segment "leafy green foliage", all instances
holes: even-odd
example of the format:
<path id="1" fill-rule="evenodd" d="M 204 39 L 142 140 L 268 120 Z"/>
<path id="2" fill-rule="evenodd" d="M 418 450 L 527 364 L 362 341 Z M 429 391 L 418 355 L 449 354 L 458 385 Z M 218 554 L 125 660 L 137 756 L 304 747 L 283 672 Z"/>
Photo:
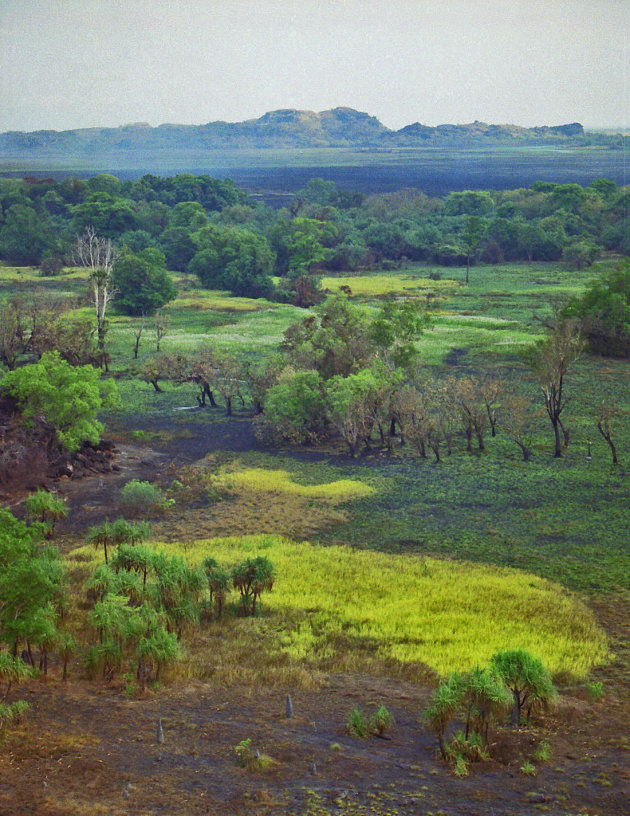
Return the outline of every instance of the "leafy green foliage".
<path id="1" fill-rule="evenodd" d="M 287 368 L 278 378 L 278 383 L 270 388 L 266 393 L 262 423 L 263 434 L 268 427 L 272 433 L 295 442 L 315 441 L 321 429 L 324 413 L 324 402 L 322 393 L 320 375 L 315 371 L 296 371 Z"/>
<path id="2" fill-rule="evenodd" d="M 207 227 L 196 233 L 195 237 L 199 250 L 189 263 L 189 271 L 198 276 L 203 285 L 209 288 L 230 290 L 234 295 L 253 297 L 265 297 L 273 292 L 273 283 L 270 276 L 273 267 L 274 257 L 269 245 L 264 237 L 251 231 L 243 229 L 219 229 L 215 227 Z"/>
<path id="3" fill-rule="evenodd" d="M 272 590 L 275 578 L 273 566 L 269 559 L 263 556 L 259 556 L 252 559 L 248 558 L 242 563 L 234 567 L 231 574 L 234 588 L 240 592 L 242 609 L 245 615 L 256 615 L 257 602 L 263 592 Z"/>
<path id="4" fill-rule="evenodd" d="M 148 482 L 135 479 L 132 479 L 124 485 L 119 494 L 119 504 L 123 513 L 137 517 L 150 516 L 164 512 L 170 505 L 171 500 L 167 499 L 159 487 Z"/>
<path id="5" fill-rule="evenodd" d="M 211 607 L 213 604 L 217 617 L 221 617 L 227 596 L 231 588 L 232 578 L 231 572 L 220 566 L 214 558 L 208 556 L 203 563 L 203 568 L 208 581 L 210 595 L 209 600 Z"/>
<path id="6" fill-rule="evenodd" d="M 37 363 L 27 365 L 6 374 L 0 382 L 0 389 L 12 395 L 16 400 L 26 424 L 32 424 L 36 418 L 41 416 L 54 425 L 61 445 L 69 451 L 76 451 L 85 440 L 95 444 L 99 441 L 103 426 L 97 419 L 97 413 L 105 403 L 111 406 L 116 403 L 116 388 L 112 381 L 100 381 L 98 372 L 90 366 L 74 367 L 62 360 L 58 352 L 46 352 Z"/>
<path id="7" fill-rule="evenodd" d="M 444 739 L 447 727 L 460 711 L 464 697 L 464 689 L 459 675 L 453 675 L 439 685 L 432 693 L 428 704 L 423 713 L 423 717 L 428 726 L 437 735 L 440 749 L 443 758 L 447 757 L 446 747 Z"/>
<path id="8" fill-rule="evenodd" d="M 491 668 L 502 680 L 512 693 L 513 697 L 512 719 L 515 725 L 521 725 L 523 710 L 526 706 L 528 714 L 534 706 L 545 706 L 552 702 L 557 695 L 549 673 L 540 660 L 524 650 L 513 650 L 496 653 L 491 660 Z"/>
<path id="9" fill-rule="evenodd" d="M 626 260 L 615 269 L 604 273 L 590 284 L 580 298 L 573 298 L 564 312 L 569 317 L 580 318 L 582 330 L 592 349 L 598 353 L 622 357 L 630 357 L 630 262 Z"/>
<path id="10" fill-rule="evenodd" d="M 346 727 L 349 734 L 354 737 L 361 738 L 367 737 L 369 733 L 369 724 L 365 714 L 359 707 L 355 706 L 348 715 L 346 719 Z"/>
<path id="11" fill-rule="evenodd" d="M 0 640 L 16 651 L 20 642 L 25 641 L 37 643 L 53 630 L 58 615 L 54 605 L 61 597 L 64 569 L 57 549 L 49 546 L 42 548 L 39 543 L 40 533 L 12 516 L 8 511 L 0 509 Z"/>
<path id="12" fill-rule="evenodd" d="M 394 723 L 394 717 L 384 704 L 381 704 L 377 710 L 370 716 L 369 723 L 370 731 L 378 736 L 383 736 L 391 728 Z"/>
<path id="13" fill-rule="evenodd" d="M 35 493 L 29 495 L 26 500 L 25 504 L 28 515 L 32 521 L 37 521 L 44 525 L 52 536 L 56 522 L 66 517 L 68 511 L 63 499 L 61 496 L 57 496 L 45 490 L 40 490 Z"/>
<path id="14" fill-rule="evenodd" d="M 97 549 L 103 548 L 105 563 L 108 564 L 108 548 L 125 544 L 132 546 L 139 543 L 148 536 L 149 528 L 146 523 L 133 523 L 121 518 L 113 522 L 106 521 L 99 525 L 91 528 L 87 535 L 87 542 Z"/>
<path id="15" fill-rule="evenodd" d="M 157 310 L 176 297 L 176 289 L 166 269 L 164 254 L 154 248 L 147 248 L 135 254 L 125 247 L 121 255 L 116 258 L 112 275 L 112 282 L 117 291 L 116 308 L 126 314 L 133 315 L 153 315 Z"/>

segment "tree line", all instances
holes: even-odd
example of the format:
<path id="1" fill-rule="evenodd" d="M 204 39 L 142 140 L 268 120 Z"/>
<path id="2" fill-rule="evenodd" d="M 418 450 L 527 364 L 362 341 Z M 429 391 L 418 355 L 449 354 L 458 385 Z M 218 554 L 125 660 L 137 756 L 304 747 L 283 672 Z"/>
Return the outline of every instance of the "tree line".
<path id="1" fill-rule="evenodd" d="M 118 306 L 132 315 L 154 311 L 151 292 L 166 287 L 164 269 L 197 275 L 203 286 L 253 297 L 267 297 L 306 306 L 318 301 L 318 273 L 397 267 L 410 262 L 467 266 L 467 278 L 475 262 L 560 261 L 579 268 L 591 265 L 604 250 L 630 255 L 629 191 L 604 178 L 585 186 L 537 182 L 528 188 L 500 191 L 456 191 L 442 198 L 431 198 L 415 189 L 368 196 L 339 190 L 334 183 L 314 178 L 295 197 L 289 207 L 276 210 L 261 203 L 254 203 L 230 181 L 183 174 L 168 178 L 146 175 L 136 181 L 122 181 L 107 173 L 85 180 L 0 179 L 0 259 L 16 265 L 39 265 L 45 274 L 54 274 L 76 261 L 76 237 L 90 228 L 120 253 L 120 279 L 134 278 L 126 291 L 135 292 L 144 281 L 147 291 L 142 299 L 120 297 Z M 161 274 L 162 283 L 149 282 Z"/>

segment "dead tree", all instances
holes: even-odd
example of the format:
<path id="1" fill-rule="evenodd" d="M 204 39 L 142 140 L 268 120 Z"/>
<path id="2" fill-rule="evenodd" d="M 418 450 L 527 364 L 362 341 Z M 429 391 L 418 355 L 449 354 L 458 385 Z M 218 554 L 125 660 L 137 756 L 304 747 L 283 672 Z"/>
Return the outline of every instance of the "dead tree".
<path id="1" fill-rule="evenodd" d="M 93 307 L 95 312 L 97 333 L 97 346 L 102 365 L 108 370 L 108 357 L 105 350 L 105 340 L 107 329 L 106 315 L 108 307 L 115 297 L 116 290 L 112 282 L 112 273 L 115 260 L 115 255 L 111 240 L 97 235 L 94 227 L 88 226 L 83 234 L 77 238 L 75 250 L 75 258 L 77 265 L 87 268 Z"/>

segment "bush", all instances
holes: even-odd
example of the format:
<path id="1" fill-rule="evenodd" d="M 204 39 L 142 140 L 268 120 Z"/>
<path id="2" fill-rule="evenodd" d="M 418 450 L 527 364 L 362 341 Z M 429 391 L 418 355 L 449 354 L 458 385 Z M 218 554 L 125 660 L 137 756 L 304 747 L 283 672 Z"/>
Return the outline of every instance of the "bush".
<path id="1" fill-rule="evenodd" d="M 390 711 L 382 704 L 377 711 L 372 714 L 369 721 L 370 731 L 378 736 L 383 736 L 390 728 L 394 723 L 394 718 Z"/>
<path id="2" fill-rule="evenodd" d="M 43 353 L 39 362 L 21 367 L 6 374 L 0 382 L 0 389 L 16 398 L 24 423 L 31 426 L 40 415 L 54 425 L 59 441 L 64 448 L 71 452 L 77 451 L 85 440 L 97 444 L 103 427 L 96 417 L 103 404 L 116 404 L 117 393 L 113 381 L 99 382 L 99 373 L 90 365 L 74 367 L 62 359 L 57 351 Z"/>
<path id="3" fill-rule="evenodd" d="M 370 730 L 367 718 L 363 712 L 359 708 L 355 706 L 346 718 L 346 727 L 349 734 L 354 737 L 360 738 L 364 738 L 368 736 Z"/>
<path id="4" fill-rule="evenodd" d="M 121 511 L 127 515 L 134 517 L 146 517 L 162 513 L 175 502 L 171 499 L 166 499 L 162 491 L 159 487 L 148 482 L 132 479 L 122 488 L 119 494 L 119 503 Z"/>
<path id="5" fill-rule="evenodd" d="M 601 354 L 619 357 L 630 357 L 630 261 L 626 260 L 615 269 L 606 273 L 589 285 L 582 296 L 571 301 L 564 312 L 566 317 L 580 318 L 582 331 L 594 351 Z"/>

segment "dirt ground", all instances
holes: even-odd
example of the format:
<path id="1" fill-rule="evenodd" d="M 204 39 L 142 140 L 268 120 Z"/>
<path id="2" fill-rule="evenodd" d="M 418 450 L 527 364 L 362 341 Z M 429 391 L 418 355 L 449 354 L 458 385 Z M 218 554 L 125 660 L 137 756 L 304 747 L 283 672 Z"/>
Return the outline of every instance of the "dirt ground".
<path id="1" fill-rule="evenodd" d="M 225 814 L 442 814 L 446 816 L 552 813 L 621 816 L 630 812 L 630 767 L 628 748 L 619 726 L 617 705 L 564 696 L 557 712 L 535 727 L 502 733 L 492 752 L 502 759 L 470 766 L 470 776 L 460 779 L 437 757 L 434 737 L 417 721 L 428 691 L 408 684 L 367 677 L 331 676 L 319 691 L 293 693 L 294 717 L 286 718 L 286 695 L 291 689 L 225 689 L 197 683 L 162 690 L 139 699 L 127 697 L 121 688 L 75 680 L 65 685 L 57 679 L 37 682 L 24 691 L 33 708 L 26 725 L 6 739 L 0 758 L 0 813 L 14 816 L 25 814 Z M 390 739 L 348 737 L 344 724 L 346 714 L 356 704 L 367 710 L 384 702 L 396 717 Z M 251 749 L 272 758 L 268 769 L 241 768 L 234 750 L 239 742 L 251 738 Z M 551 760 L 538 766 L 536 777 L 524 776 L 519 769 L 543 738 L 551 744 Z M 156 743 L 158 717 L 163 721 L 164 744 Z"/>
<path id="2" fill-rule="evenodd" d="M 127 696 L 121 683 L 106 684 L 82 680 L 78 667 L 65 684 L 56 665 L 48 677 L 22 686 L 18 694 L 32 706 L 25 722 L 5 735 L 0 746 L 0 816 L 62 816 L 138 814 L 227 814 L 294 814 L 298 816 L 334 814 L 457 816 L 525 816 L 542 813 L 570 816 L 623 816 L 630 813 L 630 599 L 599 597 L 590 603 L 610 636 L 616 661 L 595 673 L 604 686 L 603 698 L 592 701 L 584 688 L 562 688 L 558 709 L 527 729 L 504 729 L 495 736 L 492 761 L 469 765 L 469 776 L 459 777 L 437 755 L 435 738 L 419 721 L 430 689 L 407 682 L 368 676 L 328 675 L 317 691 L 264 687 L 221 687 L 195 682 L 166 686 L 139 696 Z M 57 486 L 84 527 L 113 515 L 116 492 L 130 478 L 152 479 L 175 461 L 182 465 L 217 449 L 244 450 L 253 447 L 249 426 L 218 423 L 212 436 L 192 424 L 183 437 L 152 447 L 129 444 L 122 432 L 117 435 L 119 472 L 75 481 L 65 480 Z M 387 739 L 350 737 L 345 728 L 346 715 L 356 704 L 368 713 L 383 703 L 394 714 L 395 723 Z M 252 752 L 268 758 L 266 768 L 240 766 L 234 747 L 250 738 Z M 537 764 L 535 777 L 519 770 L 543 739 L 551 745 L 550 760 Z M 292 694 L 294 717 L 286 717 L 286 695 Z M 164 744 L 156 742 L 158 717 L 163 723 Z"/>

